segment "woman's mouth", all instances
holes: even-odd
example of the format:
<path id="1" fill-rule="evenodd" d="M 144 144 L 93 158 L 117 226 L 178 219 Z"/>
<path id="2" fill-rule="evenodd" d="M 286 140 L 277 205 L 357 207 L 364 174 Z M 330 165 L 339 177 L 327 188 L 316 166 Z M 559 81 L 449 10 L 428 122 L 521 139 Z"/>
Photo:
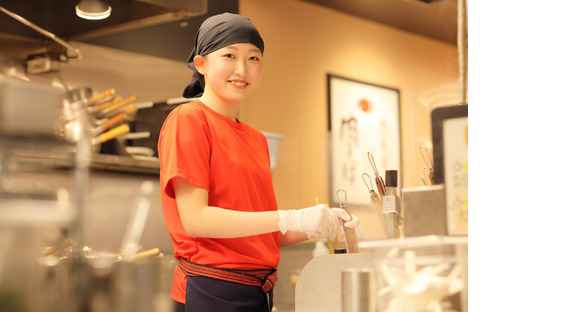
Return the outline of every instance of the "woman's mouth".
<path id="1" fill-rule="evenodd" d="M 230 81 L 234 86 L 243 87 L 244 87 L 248 85 L 248 83 L 243 81 L 230 80 L 232 81 Z"/>

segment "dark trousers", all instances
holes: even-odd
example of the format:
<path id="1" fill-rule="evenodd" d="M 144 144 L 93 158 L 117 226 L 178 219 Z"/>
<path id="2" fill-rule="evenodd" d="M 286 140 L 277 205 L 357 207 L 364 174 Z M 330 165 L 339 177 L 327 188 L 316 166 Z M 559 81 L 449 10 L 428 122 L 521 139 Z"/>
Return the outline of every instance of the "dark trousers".
<path id="1" fill-rule="evenodd" d="M 180 310 L 181 307 L 177 303 L 175 311 L 198 312 L 271 312 L 273 305 L 273 289 L 267 294 L 262 291 L 260 287 L 244 285 L 226 281 L 209 278 L 201 276 L 188 276 L 187 280 L 186 297 L 186 303 L 183 310 Z"/>

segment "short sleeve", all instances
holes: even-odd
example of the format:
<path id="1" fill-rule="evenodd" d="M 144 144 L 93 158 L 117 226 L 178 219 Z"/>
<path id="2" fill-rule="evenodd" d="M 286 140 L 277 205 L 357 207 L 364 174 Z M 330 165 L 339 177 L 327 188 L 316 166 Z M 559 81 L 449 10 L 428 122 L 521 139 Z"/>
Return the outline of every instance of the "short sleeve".
<path id="1" fill-rule="evenodd" d="M 207 124 L 202 114 L 197 114 L 183 113 L 177 108 L 166 120 L 160 133 L 158 145 L 158 150 L 160 162 L 160 172 L 162 185 L 163 189 L 167 195 L 174 198 L 174 193 L 171 181 L 176 177 L 180 177 L 184 179 L 189 183 L 208 190 L 209 185 L 210 143 L 211 139 Z"/>

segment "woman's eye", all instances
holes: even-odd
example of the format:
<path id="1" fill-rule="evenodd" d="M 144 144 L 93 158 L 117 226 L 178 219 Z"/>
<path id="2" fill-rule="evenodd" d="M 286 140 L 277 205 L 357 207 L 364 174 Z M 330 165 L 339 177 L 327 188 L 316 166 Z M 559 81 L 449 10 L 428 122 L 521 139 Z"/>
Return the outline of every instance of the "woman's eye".
<path id="1" fill-rule="evenodd" d="M 236 57 L 232 54 L 230 53 L 225 55 L 224 56 L 224 57 L 229 58 L 234 58 Z"/>
<path id="2" fill-rule="evenodd" d="M 254 61 L 258 61 L 261 59 L 257 58 L 259 57 L 254 56 L 250 57 L 250 60 Z"/>

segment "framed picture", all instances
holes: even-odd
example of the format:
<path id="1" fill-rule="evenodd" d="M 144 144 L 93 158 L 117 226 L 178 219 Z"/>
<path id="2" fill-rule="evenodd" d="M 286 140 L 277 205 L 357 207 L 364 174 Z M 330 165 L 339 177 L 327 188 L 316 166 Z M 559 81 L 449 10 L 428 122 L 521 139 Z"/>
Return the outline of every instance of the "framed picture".
<path id="1" fill-rule="evenodd" d="M 370 205 L 369 186 L 377 191 L 375 170 L 371 164 L 373 159 L 378 173 L 385 181 L 385 170 L 398 170 L 398 185 L 400 190 L 402 185 L 401 176 L 401 141 L 400 118 L 400 97 L 398 89 L 363 82 L 331 74 L 327 74 L 328 98 L 328 129 L 330 133 L 330 198 L 332 203 L 338 204 L 337 191 L 342 190 L 346 191 L 347 205 Z M 367 186 L 363 177 L 364 172 L 371 177 L 372 185 Z"/>

